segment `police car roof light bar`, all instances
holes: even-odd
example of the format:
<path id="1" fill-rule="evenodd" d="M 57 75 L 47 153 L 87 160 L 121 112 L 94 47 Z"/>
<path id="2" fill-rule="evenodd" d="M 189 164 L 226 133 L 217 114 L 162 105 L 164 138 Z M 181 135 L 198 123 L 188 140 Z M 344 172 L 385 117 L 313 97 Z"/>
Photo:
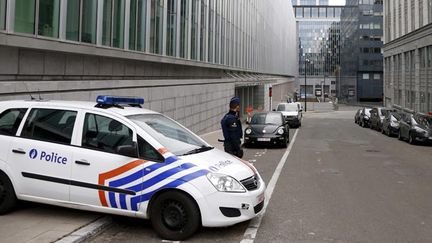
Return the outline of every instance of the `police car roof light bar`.
<path id="1" fill-rule="evenodd" d="M 124 97 L 116 96 L 98 95 L 96 99 L 97 104 L 96 107 L 105 108 L 113 107 L 117 107 L 122 108 L 119 104 L 126 104 L 135 107 L 141 107 L 142 104 L 144 104 L 144 98 L 138 97 Z"/>

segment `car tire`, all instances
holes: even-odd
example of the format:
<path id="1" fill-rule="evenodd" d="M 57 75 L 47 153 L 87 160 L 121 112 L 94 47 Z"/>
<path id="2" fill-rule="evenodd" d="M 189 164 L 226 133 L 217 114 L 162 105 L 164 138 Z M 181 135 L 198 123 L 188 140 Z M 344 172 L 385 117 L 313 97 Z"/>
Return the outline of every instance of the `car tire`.
<path id="1" fill-rule="evenodd" d="M 15 192 L 12 184 L 10 180 L 7 175 L 0 171 L 0 215 L 3 215 L 11 211 L 15 207 L 17 200 Z"/>
<path id="2" fill-rule="evenodd" d="M 417 142 L 415 142 L 415 139 L 412 134 L 413 133 L 409 133 L 408 139 L 408 143 L 412 145 L 413 145 Z"/>
<path id="3" fill-rule="evenodd" d="M 163 239 L 177 241 L 181 241 L 186 239 L 193 235 L 201 226 L 201 217 L 199 209 L 195 201 L 191 197 L 180 191 L 168 191 L 157 196 L 151 203 L 150 219 L 153 227 L 157 234 L 161 236 Z"/>

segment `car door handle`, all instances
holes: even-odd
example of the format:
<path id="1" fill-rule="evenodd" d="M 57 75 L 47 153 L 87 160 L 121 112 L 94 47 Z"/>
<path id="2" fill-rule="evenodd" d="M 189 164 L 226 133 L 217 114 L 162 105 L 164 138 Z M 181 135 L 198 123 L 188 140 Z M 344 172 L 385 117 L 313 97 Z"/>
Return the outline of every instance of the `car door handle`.
<path id="1" fill-rule="evenodd" d="M 81 165 L 85 165 L 89 166 L 90 164 L 90 163 L 86 161 L 82 161 L 79 160 L 75 161 L 75 163 Z"/>
<path id="2" fill-rule="evenodd" d="M 12 149 L 12 152 L 15 153 L 22 154 L 26 154 L 26 152 L 21 149 Z"/>

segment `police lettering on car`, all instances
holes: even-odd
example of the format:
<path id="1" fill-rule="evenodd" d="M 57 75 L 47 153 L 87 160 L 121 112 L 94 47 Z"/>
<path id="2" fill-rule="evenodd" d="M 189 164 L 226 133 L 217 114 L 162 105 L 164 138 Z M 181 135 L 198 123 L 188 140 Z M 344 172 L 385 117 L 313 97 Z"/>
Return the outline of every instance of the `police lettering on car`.
<path id="1" fill-rule="evenodd" d="M 0 214 L 4 214 L 12 210 L 18 199 L 126 216 L 150 219 L 155 230 L 163 239 L 176 240 L 183 240 L 195 233 L 200 226 L 211 227 L 219 227 L 232 225 L 249 220 L 259 215 L 264 206 L 265 184 L 256 169 L 249 163 L 211 146 L 198 136 L 170 118 L 159 113 L 139 107 L 144 103 L 144 98 L 105 96 L 98 96 L 96 102 L 62 101 L 0 101 L 0 110 L 0 186 Z M 227 142 L 233 142 L 233 149 L 238 149 L 242 131 L 240 122 L 233 109 L 227 116 L 223 123 L 227 125 Z M 239 99 L 233 99 L 231 103 L 239 105 Z"/>
<path id="2" fill-rule="evenodd" d="M 243 134 L 242 131 L 242 126 L 239 118 L 240 104 L 240 99 L 237 97 L 233 97 L 230 101 L 229 108 L 229 112 L 225 115 L 221 121 L 221 125 L 223 133 L 224 139 L 224 148 L 225 152 L 229 153 L 238 157 L 241 158 L 243 157 L 243 151 L 241 148 L 241 139 Z"/>

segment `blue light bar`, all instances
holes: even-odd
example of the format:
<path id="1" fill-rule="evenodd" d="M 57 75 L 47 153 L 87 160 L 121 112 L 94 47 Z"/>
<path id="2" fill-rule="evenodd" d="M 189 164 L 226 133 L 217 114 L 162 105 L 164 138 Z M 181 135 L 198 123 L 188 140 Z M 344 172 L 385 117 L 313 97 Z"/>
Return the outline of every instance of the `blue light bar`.
<path id="1" fill-rule="evenodd" d="M 136 105 L 140 105 L 144 104 L 144 98 L 136 97 L 123 97 L 115 96 L 99 95 L 96 100 L 97 103 L 101 105 L 116 105 L 121 104 Z"/>

